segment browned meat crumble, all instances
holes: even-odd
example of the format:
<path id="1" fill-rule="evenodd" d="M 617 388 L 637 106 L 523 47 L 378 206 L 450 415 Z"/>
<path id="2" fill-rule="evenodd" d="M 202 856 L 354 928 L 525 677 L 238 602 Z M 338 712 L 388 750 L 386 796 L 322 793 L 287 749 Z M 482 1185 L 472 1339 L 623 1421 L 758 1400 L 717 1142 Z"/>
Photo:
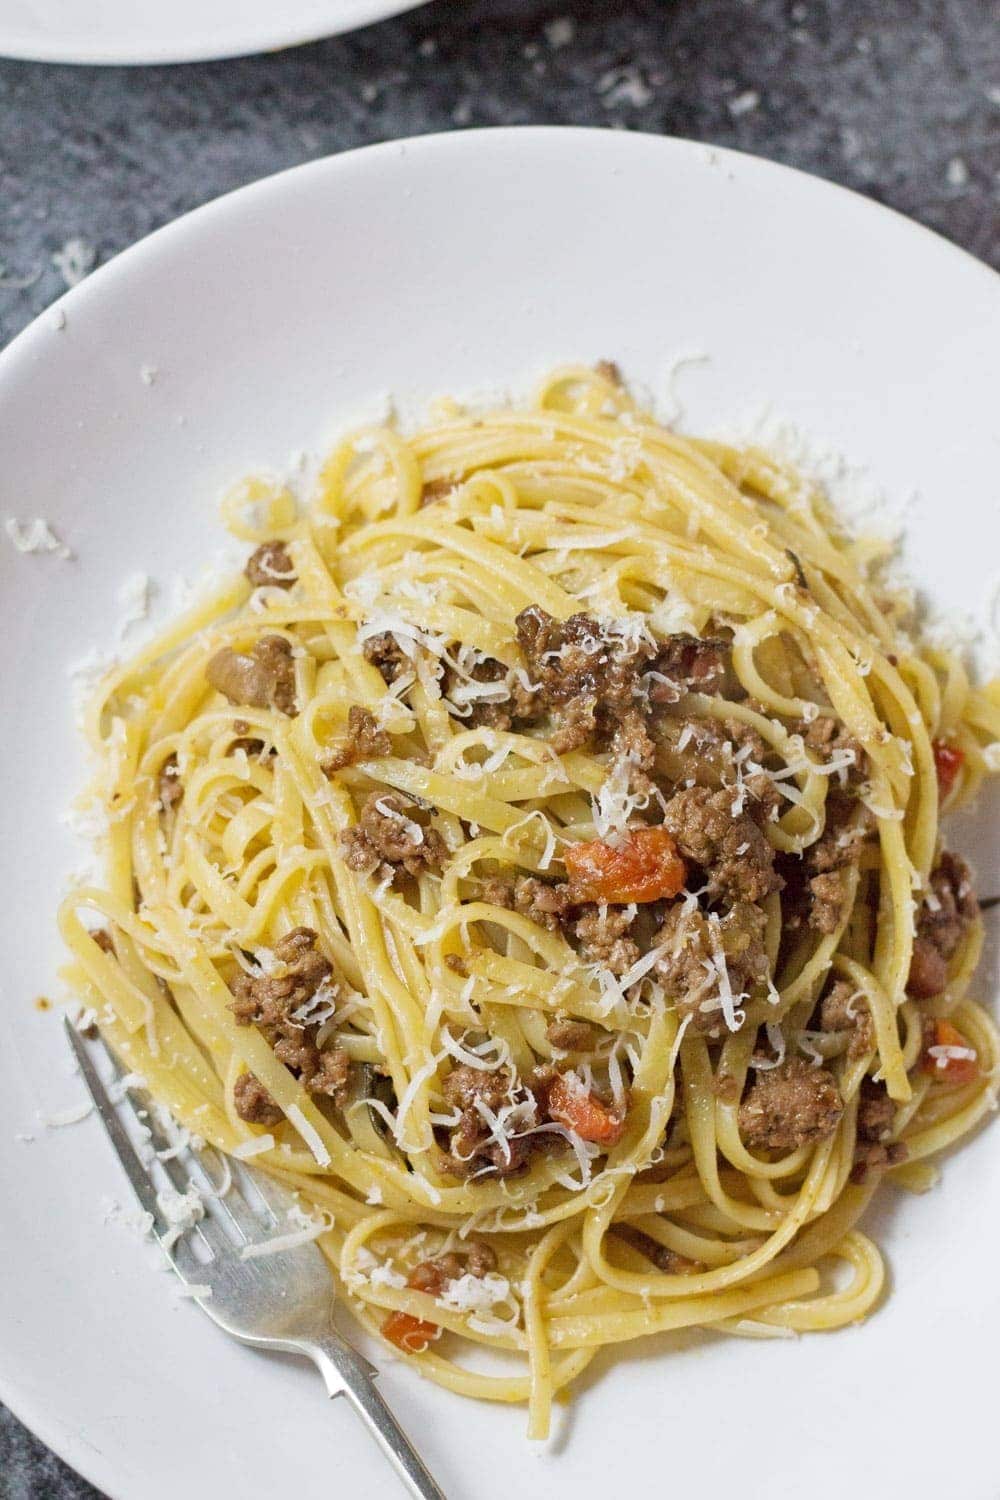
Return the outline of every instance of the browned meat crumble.
<path id="1" fill-rule="evenodd" d="M 829 760 L 836 753 L 849 749 L 854 755 L 854 762 L 845 775 L 850 782 L 861 781 L 867 772 L 867 758 L 863 747 L 858 739 L 850 734 L 838 720 L 822 714 L 811 721 L 803 721 L 798 727 L 806 747 L 819 755 L 824 760 Z"/>
<path id="2" fill-rule="evenodd" d="M 456 714 L 467 728 L 486 727 L 502 732 L 531 723 L 539 715 L 534 691 L 524 683 L 518 673 L 512 673 L 504 663 L 494 658 L 487 658 L 475 663 L 469 675 L 475 683 L 506 683 L 506 695 L 494 701 L 487 699 L 474 699 L 461 706 L 463 711 Z M 461 690 L 466 679 L 448 664 L 445 668 L 441 692 L 455 713 L 456 693 L 461 704 Z"/>
<path id="3" fill-rule="evenodd" d="M 932 998 L 942 992 L 947 985 L 949 963 L 968 929 L 978 917 L 979 907 L 973 888 L 968 865 L 959 857 L 944 851 L 930 877 L 931 896 L 925 898 L 918 912 L 916 934 L 907 986 L 908 993 L 917 999 Z"/>
<path id="4" fill-rule="evenodd" d="M 207 681 L 233 703 L 260 708 L 274 708 L 290 717 L 297 713 L 294 663 L 291 644 L 281 635 L 267 635 L 257 641 L 249 654 L 240 653 L 228 647 L 222 649 L 209 659 L 205 671 Z"/>
<path id="5" fill-rule="evenodd" d="M 641 955 L 641 948 L 630 934 L 637 919 L 636 914 L 628 907 L 579 902 L 574 899 L 568 882 L 547 882 L 533 876 L 519 876 L 512 883 L 500 877 L 491 877 L 483 882 L 482 899 L 491 904 L 516 910 L 549 931 L 560 931 L 569 939 L 575 940 L 581 957 L 585 962 L 601 964 L 619 977 L 628 972 Z"/>
<path id="6" fill-rule="evenodd" d="M 890 1141 L 895 1119 L 895 1106 L 883 1086 L 865 1077 L 861 1084 L 856 1122 L 856 1139 L 851 1177 L 852 1182 L 863 1183 L 871 1170 L 880 1171 L 905 1161 L 908 1153 L 905 1143 Z"/>
<path id="7" fill-rule="evenodd" d="M 828 935 L 837 931 L 844 917 L 846 891 L 840 872 L 833 871 L 811 877 L 808 887 L 810 898 L 809 925 L 822 934 Z"/>
<path id="8" fill-rule="evenodd" d="M 682 902 L 667 907 L 655 945 L 663 950 L 653 969 L 681 1017 L 690 1016 L 690 1026 L 695 1033 L 718 1039 L 729 1031 L 718 1003 L 718 979 L 713 966 L 715 951 L 713 933 L 724 957 L 734 995 L 748 994 L 767 977 L 768 965 L 763 939 L 766 918 L 760 907 L 749 903 L 737 903 L 713 924 L 708 915 L 697 909 L 687 910 Z"/>
<path id="9" fill-rule="evenodd" d="M 865 848 L 875 833 L 875 818 L 868 807 L 859 801 L 855 791 L 831 787 L 826 795 L 824 828 L 818 839 L 799 856 L 781 855 L 776 862 L 787 888 L 783 911 L 785 925 L 791 929 L 805 922 L 824 935 L 836 931 L 843 919 L 846 896 L 843 873 L 859 864 Z"/>
<path id="10" fill-rule="evenodd" d="M 708 879 L 708 895 L 712 898 L 723 896 L 736 900 L 758 902 L 783 884 L 774 867 L 774 851 L 756 820 L 747 812 L 734 812 L 734 793 L 731 788 L 712 792 L 700 785 L 678 791 L 668 802 L 663 812 L 663 822 L 683 856 L 702 867 Z"/>
<path id="11" fill-rule="evenodd" d="M 739 1108 L 739 1128 L 745 1144 L 752 1150 L 787 1152 L 829 1136 L 838 1126 L 844 1107 L 836 1081 L 828 1069 L 813 1066 L 800 1058 L 792 1057 L 772 1069 L 758 1071 Z"/>
<path id="12" fill-rule="evenodd" d="M 511 1069 L 502 1067 L 494 1071 L 486 1071 L 462 1064 L 454 1068 L 444 1081 L 443 1092 L 446 1103 L 460 1111 L 460 1119 L 450 1131 L 448 1149 L 442 1159 L 442 1166 L 449 1174 L 465 1177 L 480 1174 L 503 1178 L 515 1175 L 524 1169 L 537 1137 L 516 1137 L 509 1140 L 507 1152 L 493 1139 L 483 1115 L 477 1107 L 479 1102 L 494 1114 L 511 1100 L 515 1082 Z"/>
<path id="13" fill-rule="evenodd" d="M 651 640 L 618 637 L 586 613 L 575 614 L 560 622 L 536 604 L 520 613 L 515 622 L 517 637 L 531 682 L 536 685 L 539 709 L 554 714 L 555 725 L 550 741 L 558 754 L 581 746 L 596 735 L 613 736 L 619 716 L 631 710 L 641 693 L 639 675 L 658 649 Z"/>
<path id="14" fill-rule="evenodd" d="M 596 362 L 594 366 L 595 373 L 601 376 L 612 384 L 619 386 L 624 384 L 621 369 L 614 360 L 602 359 Z"/>
<path id="15" fill-rule="evenodd" d="M 828 792 L 825 803 L 825 826 L 820 838 L 806 850 L 805 861 L 810 874 L 822 874 L 856 865 L 860 862 L 863 849 L 875 830 L 875 818 L 868 807 L 853 794 L 832 787 Z"/>
<path id="16" fill-rule="evenodd" d="M 370 711 L 358 705 L 352 705 L 348 714 L 348 728 L 346 740 L 321 762 L 321 768 L 328 777 L 359 761 L 391 755 L 392 751 L 391 736 L 384 730 L 379 728 L 377 721 Z"/>
<path id="17" fill-rule="evenodd" d="M 263 543 L 251 555 L 244 570 L 245 575 L 254 587 L 268 586 L 289 589 L 296 583 L 297 577 L 292 560 L 284 543 L 280 541 L 275 540 Z"/>
<path id="18" fill-rule="evenodd" d="M 318 1026 L 308 1020 L 308 1010 L 298 1015 L 332 974 L 332 965 L 318 948 L 318 935 L 310 928 L 298 927 L 277 942 L 273 950 L 276 972 L 251 974 L 239 968 L 229 983 L 234 997 L 230 1007 L 239 1025 L 257 1025 L 271 1045 L 276 1058 L 295 1073 L 309 1092 L 331 1097 L 340 1109 L 347 1105 L 350 1095 L 350 1059 L 342 1047 L 319 1048 L 316 1041 Z"/>
<path id="19" fill-rule="evenodd" d="M 666 640 L 657 653 L 651 667 L 650 701 L 659 704 L 671 704 L 677 702 L 684 692 L 691 691 L 711 695 L 719 693 L 726 682 L 731 658 L 730 643 L 721 638 L 700 638 L 685 634 L 676 634 Z"/>
<path id="20" fill-rule="evenodd" d="M 461 1252 L 451 1251 L 419 1263 L 410 1273 L 406 1281 L 409 1287 L 435 1297 L 440 1296 L 450 1282 L 457 1280 L 464 1275 L 471 1275 L 480 1279 L 497 1268 L 497 1258 L 492 1248 L 483 1241 L 469 1240 L 463 1246 Z"/>
<path id="21" fill-rule="evenodd" d="M 419 826 L 416 815 L 420 810 L 417 804 L 402 793 L 372 793 L 364 805 L 358 824 L 342 832 L 341 841 L 345 850 L 344 858 L 350 868 L 360 873 L 401 869 L 414 876 L 441 865 L 447 853 L 446 847 L 439 833 L 432 828 Z"/>
<path id="22" fill-rule="evenodd" d="M 580 954 L 587 962 L 598 963 L 618 977 L 627 973 L 642 955 L 639 945 L 629 934 L 636 919 L 627 908 L 595 905 L 580 908 L 581 913 L 573 927 L 573 933 L 579 945 Z"/>
<path id="23" fill-rule="evenodd" d="M 874 1027 L 866 999 L 848 981 L 836 980 L 821 1001 L 819 1009 L 819 1025 L 821 1030 L 830 1033 L 849 1033 L 848 1056 L 853 1059 L 865 1056 L 873 1050 L 875 1044 Z"/>
<path id="24" fill-rule="evenodd" d="M 444 498 L 454 490 L 456 482 L 450 479 L 437 479 L 424 482 L 421 492 L 420 504 L 423 508 Z"/>
<path id="25" fill-rule="evenodd" d="M 410 659 L 391 633 L 384 632 L 367 638 L 362 648 L 364 657 L 377 668 L 388 686 L 392 685 L 399 676 L 409 670 L 411 666 Z"/>
<path id="26" fill-rule="evenodd" d="M 284 1118 L 283 1113 L 265 1087 L 252 1073 L 244 1072 L 236 1078 L 234 1086 L 234 1104 L 237 1115 L 246 1122 L 270 1126 L 277 1125 Z"/>

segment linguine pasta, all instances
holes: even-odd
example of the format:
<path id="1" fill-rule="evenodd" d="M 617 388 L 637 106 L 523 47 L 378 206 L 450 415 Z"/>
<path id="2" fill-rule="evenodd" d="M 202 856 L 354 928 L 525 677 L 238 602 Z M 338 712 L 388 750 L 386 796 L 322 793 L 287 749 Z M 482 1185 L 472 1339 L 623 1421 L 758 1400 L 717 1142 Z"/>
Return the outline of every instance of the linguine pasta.
<path id="1" fill-rule="evenodd" d="M 306 505 L 266 479 L 247 481 L 225 500 L 226 524 L 255 552 L 252 565 L 107 677 L 86 718 L 106 821 L 104 886 L 73 890 L 60 911 L 72 985 L 121 1059 L 188 1131 L 290 1182 L 324 1226 L 319 1242 L 354 1313 L 430 1378 L 465 1395 L 528 1405 L 531 1435 L 547 1434 L 552 1400 L 604 1346 L 687 1326 L 757 1337 L 840 1327 L 867 1315 L 883 1292 L 883 1259 L 857 1224 L 883 1177 L 925 1188 L 931 1158 L 969 1132 L 994 1104 L 997 1033 L 970 993 L 982 932 L 964 866 L 941 849 L 940 807 L 969 799 L 998 760 L 1000 687 L 975 687 L 957 658 L 928 647 L 883 577 L 881 550 L 846 534 L 818 490 L 764 453 L 674 435 L 633 404 L 610 367 L 557 371 L 529 408 L 472 417 L 449 405 L 412 437 L 384 427 L 351 436 L 331 454 Z M 514 1358 L 484 1365 L 474 1345 Z"/>

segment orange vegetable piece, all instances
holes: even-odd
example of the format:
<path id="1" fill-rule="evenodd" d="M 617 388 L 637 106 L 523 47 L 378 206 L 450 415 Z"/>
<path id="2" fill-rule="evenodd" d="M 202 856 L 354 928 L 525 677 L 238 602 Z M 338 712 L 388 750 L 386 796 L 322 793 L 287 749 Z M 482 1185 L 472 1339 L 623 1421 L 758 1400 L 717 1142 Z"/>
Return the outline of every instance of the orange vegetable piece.
<path id="1" fill-rule="evenodd" d="M 551 1118 L 571 1129 L 584 1140 L 608 1147 L 615 1145 L 621 1139 L 625 1129 L 625 1121 L 608 1108 L 597 1096 L 574 1084 L 571 1080 L 560 1074 L 548 1088 L 548 1111 Z"/>
<path id="2" fill-rule="evenodd" d="M 424 1352 L 430 1343 L 439 1333 L 438 1325 L 421 1319 L 402 1311 L 393 1311 L 387 1317 L 382 1325 L 381 1333 L 388 1341 L 405 1353 L 416 1354 Z"/>
<path id="3" fill-rule="evenodd" d="M 668 831 L 660 826 L 629 830 L 616 844 L 599 840 L 567 845 L 563 856 L 569 877 L 572 897 L 576 900 L 606 903 L 644 903 L 675 896 L 685 885 L 686 868 Z"/>
<path id="4" fill-rule="evenodd" d="M 974 1081 L 979 1075 L 979 1065 L 968 1040 L 949 1020 L 938 1018 L 930 1023 L 925 1034 L 921 1066 L 923 1072 L 952 1086 L 960 1086 Z M 969 1056 L 933 1055 L 932 1050 L 937 1048 L 957 1048 L 974 1054 Z"/>
<path id="5" fill-rule="evenodd" d="M 940 796 L 945 799 L 953 787 L 965 760 L 965 753 L 960 747 L 943 740 L 934 740 L 932 746 Z"/>

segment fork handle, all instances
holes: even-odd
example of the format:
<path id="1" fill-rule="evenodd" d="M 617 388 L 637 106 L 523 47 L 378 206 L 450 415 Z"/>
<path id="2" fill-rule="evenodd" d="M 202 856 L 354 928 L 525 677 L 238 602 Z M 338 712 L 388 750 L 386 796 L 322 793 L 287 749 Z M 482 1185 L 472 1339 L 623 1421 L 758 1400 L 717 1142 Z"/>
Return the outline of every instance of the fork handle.
<path id="1" fill-rule="evenodd" d="M 343 1394 L 364 1422 L 410 1494 L 418 1500 L 446 1500 L 444 1493 L 436 1483 L 375 1385 L 372 1376 L 373 1367 L 345 1340 L 334 1334 L 317 1341 L 309 1351 L 325 1379 L 330 1396 Z"/>

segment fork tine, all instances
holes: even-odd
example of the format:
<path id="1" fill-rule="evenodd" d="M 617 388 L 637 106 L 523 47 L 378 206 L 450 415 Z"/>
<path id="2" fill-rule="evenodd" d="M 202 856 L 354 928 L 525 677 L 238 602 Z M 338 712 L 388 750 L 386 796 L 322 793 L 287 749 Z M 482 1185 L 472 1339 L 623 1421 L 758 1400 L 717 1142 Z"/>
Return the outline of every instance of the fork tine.
<path id="1" fill-rule="evenodd" d="M 248 1237 L 230 1207 L 214 1191 L 211 1179 L 198 1158 L 197 1152 L 190 1148 L 190 1164 L 175 1156 L 164 1159 L 160 1152 L 170 1148 L 170 1143 L 150 1115 L 153 1142 L 164 1142 L 157 1149 L 159 1165 L 177 1191 L 183 1195 L 193 1187 L 204 1207 L 204 1215 L 194 1227 L 215 1254 L 227 1253 L 234 1243 L 244 1244 Z"/>
<path id="2" fill-rule="evenodd" d="M 168 1227 L 158 1203 L 156 1187 L 139 1157 L 120 1119 L 82 1039 L 68 1017 L 63 1017 L 64 1025 L 68 1039 L 98 1114 L 143 1209 L 153 1216 L 155 1233 L 159 1239 Z"/>
<path id="3" fill-rule="evenodd" d="M 142 1208 L 152 1215 L 154 1233 L 162 1249 L 182 1279 L 196 1279 L 203 1270 L 189 1253 L 180 1259 L 181 1240 L 168 1245 L 163 1242 L 171 1227 L 162 1209 L 156 1184 L 135 1148 L 81 1036 L 68 1017 L 64 1017 L 64 1028 L 94 1105 Z M 219 1230 L 216 1237 L 202 1231 L 200 1222 L 193 1227 L 209 1250 L 217 1255 L 230 1246 Z M 184 1192 L 192 1183 L 181 1174 L 170 1170 L 175 1163 L 160 1162 L 177 1191 Z M 157 1139 L 155 1119 L 149 1115 L 151 1137 Z M 112 1057 L 117 1076 L 123 1076 L 116 1060 Z M 161 1133 L 158 1138 L 169 1144 Z"/>
<path id="4" fill-rule="evenodd" d="M 270 1192 L 266 1174 L 262 1172 L 255 1173 L 240 1163 L 234 1162 L 231 1167 L 234 1182 L 238 1187 L 243 1200 L 247 1203 L 255 1219 L 256 1227 L 271 1230 L 283 1220 L 287 1204 L 279 1195 Z M 255 1202 L 255 1198 L 260 1200 L 261 1208 Z"/>

